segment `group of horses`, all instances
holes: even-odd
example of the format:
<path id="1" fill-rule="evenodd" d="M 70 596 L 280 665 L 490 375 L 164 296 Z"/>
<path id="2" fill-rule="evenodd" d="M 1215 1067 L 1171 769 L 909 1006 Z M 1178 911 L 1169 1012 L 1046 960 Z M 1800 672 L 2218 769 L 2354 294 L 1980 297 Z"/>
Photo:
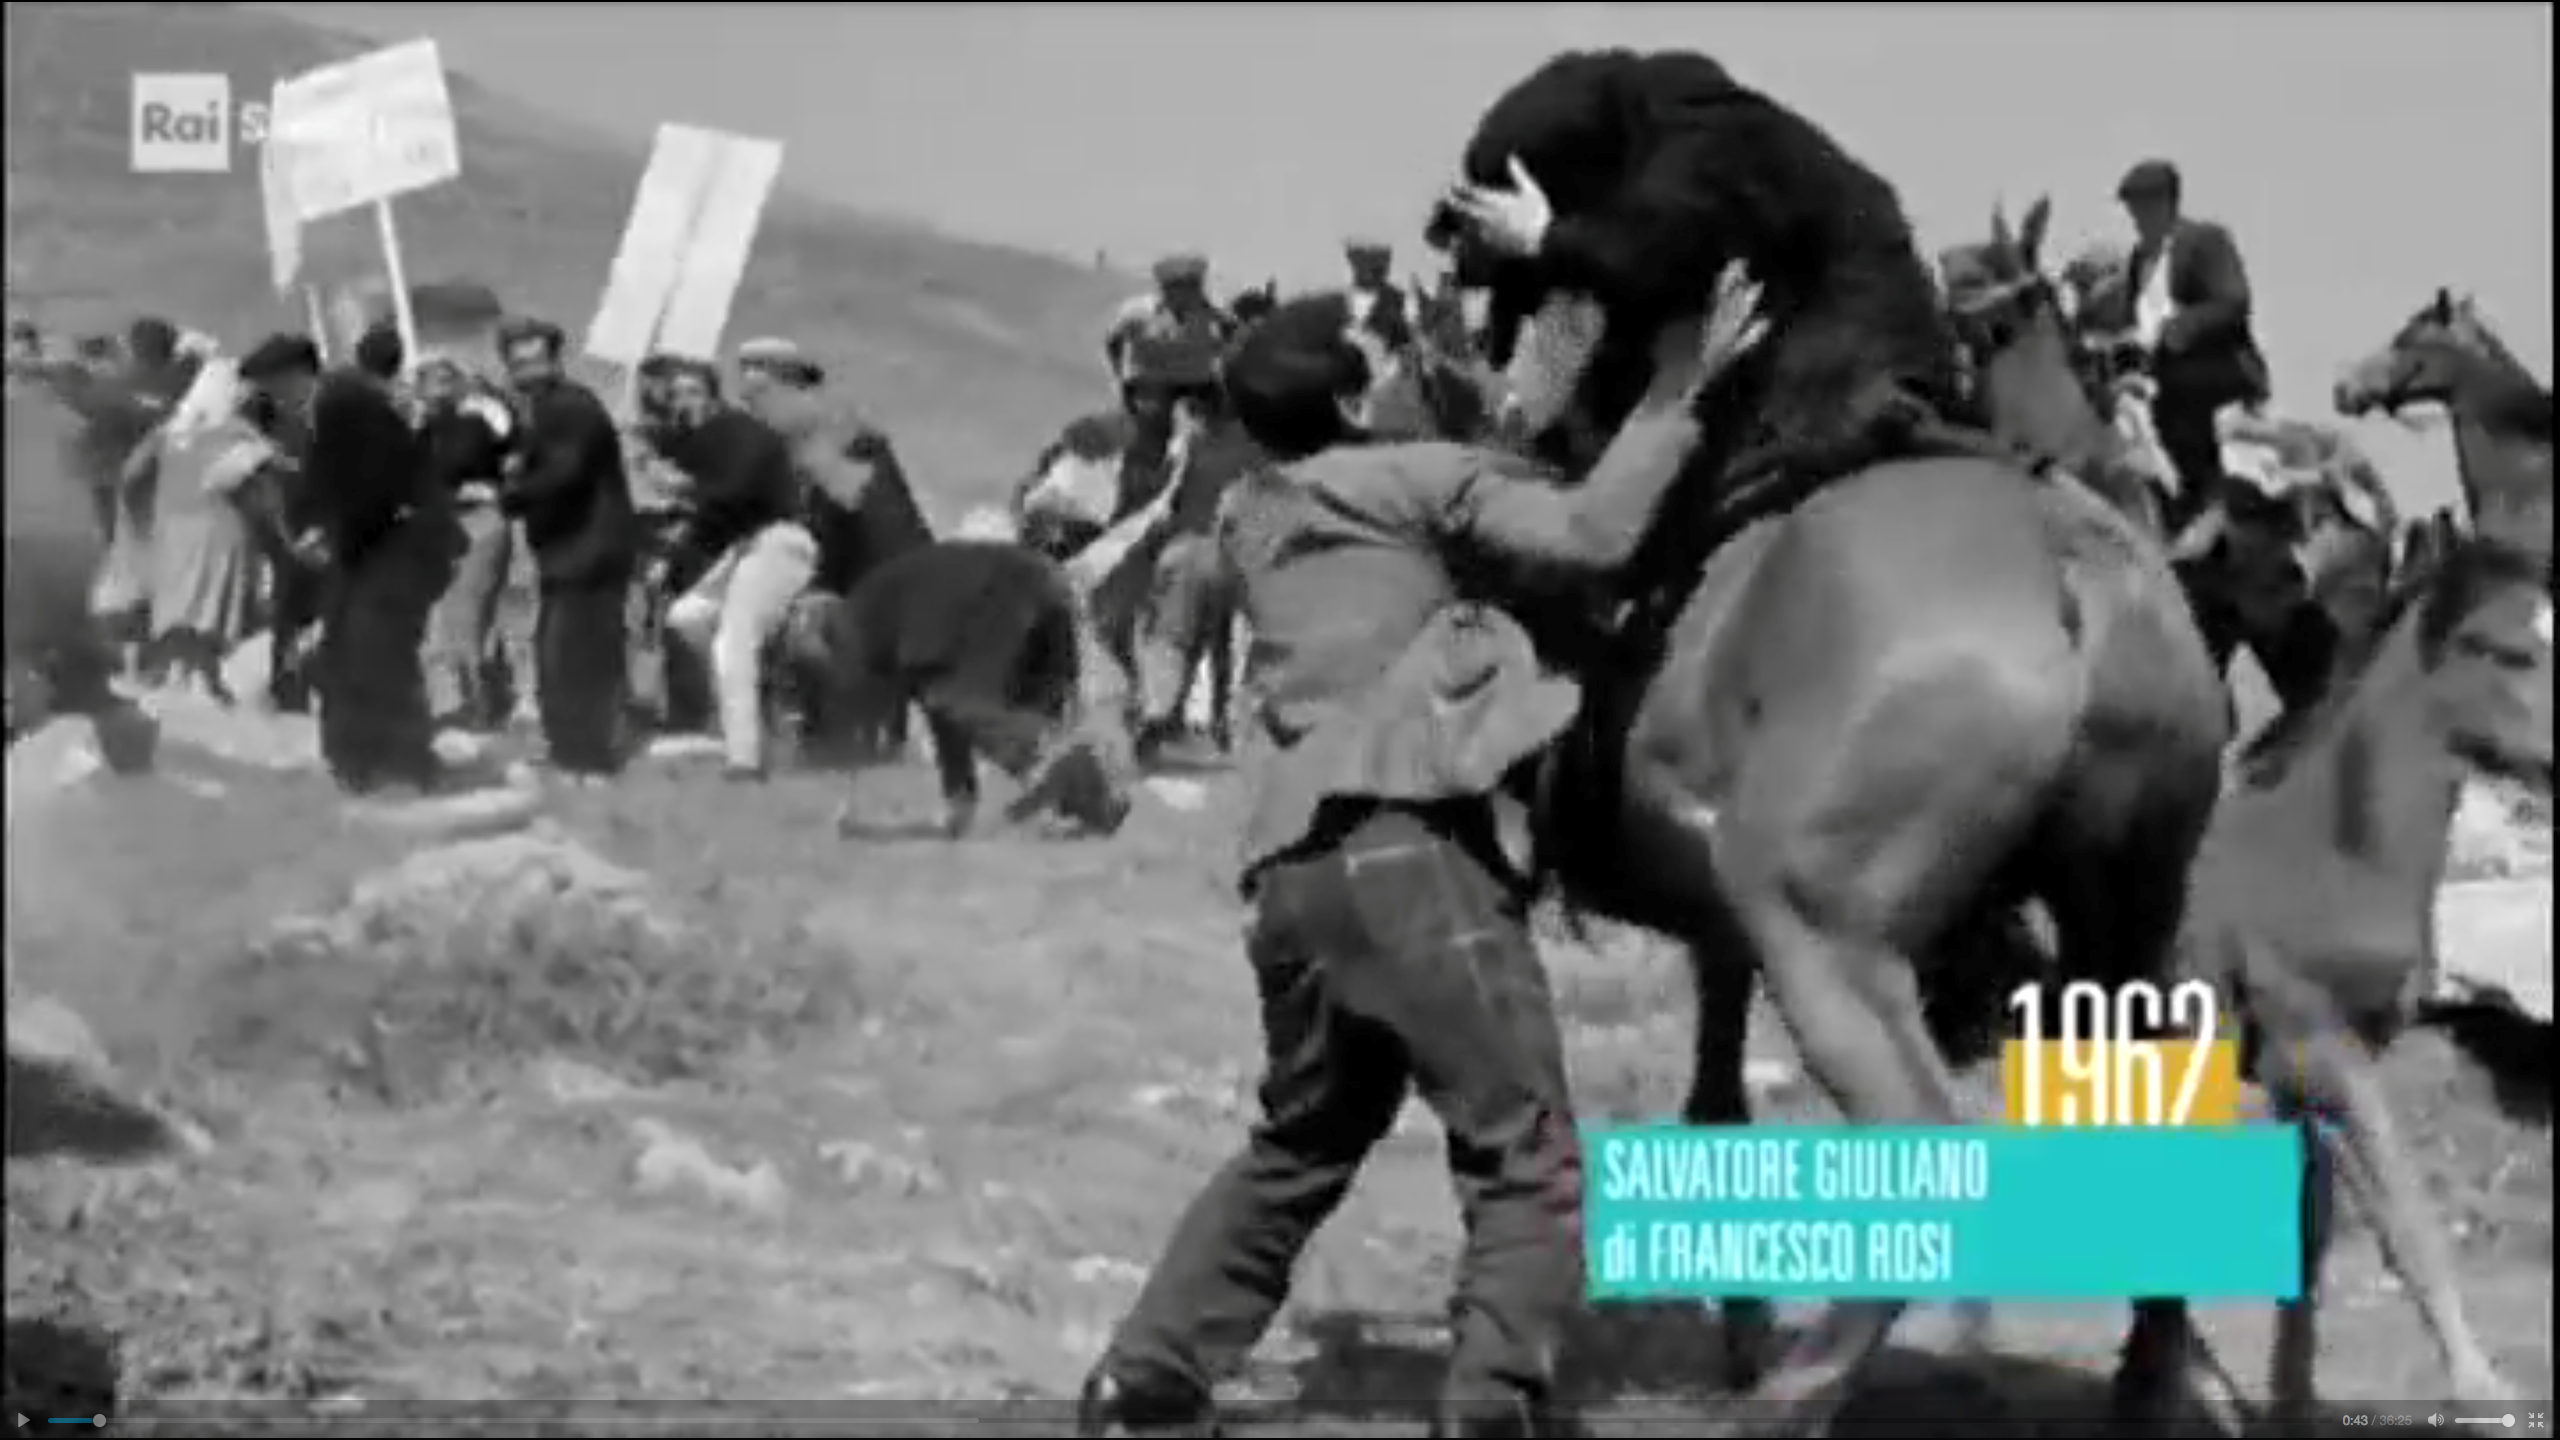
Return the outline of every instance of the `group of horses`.
<path id="1" fill-rule="evenodd" d="M 2437 405 L 2451 418 L 2464 504 L 2405 523 L 2354 449 L 2307 422 L 2257 428 L 2273 471 L 2226 488 L 2211 544 L 2176 546 L 2162 519 L 2173 474 L 2140 421 L 2143 392 L 2104 339 L 2077 330 L 2074 279 L 2044 265 L 2045 204 L 2015 228 L 1995 213 L 1989 238 L 1941 257 L 1973 282 L 1946 296 L 1984 421 L 2021 456 L 1888 461 L 1732 527 L 1677 596 L 1672 619 L 1593 687 L 1583 789 L 1545 822 L 1571 900 L 1688 943 L 1699 1000 L 1688 1123 L 1746 1123 L 1742 1041 L 1752 995 L 1766 985 L 1810 1070 L 1854 1122 L 1952 1123 L 1964 1118 L 1933 1010 L 1949 995 L 1989 994 L 1991 972 L 2103 981 L 2210 979 L 2250 1029 L 2255 1081 L 2307 1138 L 2305 1287 L 2282 1311 L 2270 1389 L 2278 1413 L 2310 1413 L 2320 1277 L 2336 1176 L 2367 1212 L 2465 1400 L 2512 1394 L 2463 1312 L 2446 1238 L 2392 1121 L 2376 1066 L 2432 960 L 2431 915 L 2461 781 L 2478 772 L 2551 788 L 2550 396 L 2466 299 L 2440 292 L 2337 384 L 2345 415 Z M 1725 1305 L 1726 1359 L 1750 1417 L 1786 1430 L 1824 1422 L 1904 1306 L 1845 1301 L 1774 1363 L 1768 1305 Z M 1455 289 L 1417 289 L 1419 324 L 1377 372 L 1372 414 L 1410 414 L 1408 435 L 1506 441 L 1500 379 L 1472 345 Z M 2201 1395 L 2226 1419 L 2245 1408 L 2193 1333 L 2183 1299 L 2138 1301 L 2116 1383 L 2127 1418 L 2165 1419 Z M 2281 715 L 2230 763 L 2229 660 L 2245 647 L 2273 682 Z M 1178 464 L 1122 466 L 1104 529 L 1182 482 Z M 1179 673 L 1212 660 L 1220 742 L 1232 686 L 1231 615 L 1221 607 Z M 1138 581 L 1103 622 L 1132 655 L 1153 590 Z M 2045 939 L 2015 920 L 2040 909 Z"/>

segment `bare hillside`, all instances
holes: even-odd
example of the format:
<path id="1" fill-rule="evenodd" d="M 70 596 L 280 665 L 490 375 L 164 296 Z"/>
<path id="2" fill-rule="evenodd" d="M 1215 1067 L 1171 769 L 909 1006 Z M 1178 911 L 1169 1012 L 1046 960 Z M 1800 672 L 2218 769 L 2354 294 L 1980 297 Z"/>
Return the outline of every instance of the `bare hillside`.
<path id="1" fill-rule="evenodd" d="M 130 74 L 154 70 L 228 73 L 239 95 L 259 94 L 276 78 L 368 48 L 363 39 L 225 5 L 32 3 L 7 6 L 7 248 L 11 297 L 51 328 L 112 329 L 149 308 L 239 339 L 298 318 L 268 290 L 254 174 L 244 164 L 231 175 L 135 175 L 128 167 Z M 897 435 L 941 515 L 1001 484 L 1050 432 L 1094 401 L 1096 327 L 1128 281 L 1057 259 L 948 237 L 785 193 L 768 210 L 729 334 L 787 333 L 827 357 L 846 388 Z M 495 284 L 510 307 L 555 317 L 580 334 L 598 299 L 646 156 L 453 76 L 465 171 L 460 182 L 401 202 L 398 213 L 412 280 L 472 278 Z M 376 269 L 373 225 L 362 214 L 324 222 L 309 239 L 315 274 L 344 278 Z"/>

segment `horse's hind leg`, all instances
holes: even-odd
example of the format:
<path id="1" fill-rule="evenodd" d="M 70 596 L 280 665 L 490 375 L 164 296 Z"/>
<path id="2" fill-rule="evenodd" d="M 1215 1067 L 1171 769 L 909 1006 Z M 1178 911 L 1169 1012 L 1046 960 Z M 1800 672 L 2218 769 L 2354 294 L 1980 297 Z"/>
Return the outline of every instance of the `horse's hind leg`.
<path id="1" fill-rule="evenodd" d="M 2268 1083 L 2293 1106 L 2334 1119 L 2337 1129 L 2331 1152 L 2346 1189 L 2378 1231 L 2385 1259 L 2407 1288 L 2440 1351 L 2455 1399 L 2470 1402 L 2504 1401 L 2514 1395 L 2470 1323 L 2461 1299 L 2445 1232 L 2398 1131 L 2374 1061 L 2340 1026 L 2325 1033 L 2298 1033 L 2265 1067 Z M 2305 1275 L 2306 1295 L 2313 1276 Z"/>
<path id="2" fill-rule="evenodd" d="M 1726 817 L 1694 802 L 1684 811 L 1693 829 L 1716 833 L 1710 851 L 1723 897 L 1746 936 L 1806 1066 L 1853 1123 L 1947 1125 L 1963 1119 L 1954 1079 L 1927 1030 L 1915 960 L 1989 890 L 1994 875 L 2027 839 L 2067 752 L 2077 703 L 2070 668 L 1975 654 L 1907 655 L 1864 672 L 1893 678 L 1851 682 L 1869 693 L 1801 700 L 1802 714 L 1766 716 Z M 1785 1434 L 1823 1428 L 1908 1302 L 1833 1303 L 1744 1404 L 1754 1424 Z M 1638 766 L 1637 783 L 1657 795 L 1669 777 Z"/>
<path id="3" fill-rule="evenodd" d="M 1721 944 L 1692 943 L 1688 952 L 1696 993 L 1693 1066 L 1690 1088 L 1682 1109 L 1682 1122 L 1692 1126 L 1746 1126 L 1751 1120 L 1746 1068 L 1750 1003 L 1757 989 L 1757 969 L 1749 962 L 1747 945 L 1730 936 Z M 1721 1301 L 1718 1319 L 1725 1364 L 1724 1381 L 1728 1390 L 1747 1391 L 1760 1384 L 1776 1346 L 1775 1308 L 1766 1299 L 1739 1297 Z"/>
<path id="4" fill-rule="evenodd" d="M 2053 917 L 2064 976 L 2114 987 L 2138 981 L 2166 988 L 2175 976 L 2190 873 L 2218 788 L 2218 762 L 2208 742 L 2183 755 L 2170 748 L 2138 754 L 2083 755 L 2074 795 L 2052 813 L 2040 852 L 2056 857 L 2043 870 L 2042 898 Z M 2150 1425 L 2178 1419 L 2185 1395 L 2203 1395 L 2216 1422 L 2229 1426 L 2239 1419 L 2239 1398 L 2228 1377 L 2201 1347 L 2182 1297 L 2138 1299 L 2114 1383 L 2117 1418 Z"/>

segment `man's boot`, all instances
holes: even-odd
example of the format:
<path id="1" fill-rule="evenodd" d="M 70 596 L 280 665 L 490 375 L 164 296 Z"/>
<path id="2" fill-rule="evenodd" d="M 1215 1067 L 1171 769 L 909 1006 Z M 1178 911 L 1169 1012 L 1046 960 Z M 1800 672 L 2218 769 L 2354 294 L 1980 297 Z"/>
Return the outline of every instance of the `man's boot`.
<path id="1" fill-rule="evenodd" d="M 1087 1377 L 1079 1397 L 1075 1434 L 1092 1440 L 1113 1436 L 1214 1437 L 1222 1435 L 1212 1402 L 1206 1395 L 1186 1388 L 1146 1386 L 1113 1373 L 1107 1365 L 1097 1368 Z"/>

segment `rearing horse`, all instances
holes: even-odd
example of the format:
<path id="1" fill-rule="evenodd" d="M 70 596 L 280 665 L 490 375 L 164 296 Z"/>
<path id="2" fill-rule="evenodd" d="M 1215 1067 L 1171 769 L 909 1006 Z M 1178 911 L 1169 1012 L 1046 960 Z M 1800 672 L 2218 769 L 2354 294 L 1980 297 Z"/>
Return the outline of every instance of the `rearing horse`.
<path id="1" fill-rule="evenodd" d="M 1505 254 L 1450 223 L 1434 231 L 1492 291 L 1496 362 L 1527 344 L 1552 302 L 1597 298 L 1602 324 L 1566 383 L 1557 433 L 1614 434 L 1650 380 L 1654 333 L 1735 258 L 1763 281 L 1773 336 L 1707 404 L 1709 444 L 1620 581 L 1672 617 L 1592 668 L 1579 759 L 1557 783 L 1545 843 L 1569 889 L 1592 905 L 1688 942 L 1700 998 L 1687 1122 L 1732 1125 L 1750 1118 L 1741 1066 L 1751 995 L 1764 979 L 1808 1069 L 1854 1123 L 1954 1124 L 1964 1108 L 1922 1011 L 1921 991 L 1956 963 L 1947 943 L 1980 915 L 2036 898 L 2054 918 L 2065 973 L 2106 984 L 2167 974 L 2185 907 L 2185 877 L 2219 790 L 2225 704 L 2208 652 L 2155 543 L 2081 486 L 2047 482 L 1977 446 L 1936 452 L 1901 427 L 1953 366 L 1938 300 L 1892 189 L 1803 118 L 1691 52 L 1564 54 L 1497 99 L 1468 145 L 1463 171 L 1476 186 L 1501 186 L 1512 163 L 1541 180 L 1577 265 Z M 1896 1300 L 1833 1305 L 1743 1402 L 1805 1429 L 1824 1425 L 1906 1306 Z M 1729 1305 L 1737 1366 L 1755 1375 L 1765 1304 Z"/>

